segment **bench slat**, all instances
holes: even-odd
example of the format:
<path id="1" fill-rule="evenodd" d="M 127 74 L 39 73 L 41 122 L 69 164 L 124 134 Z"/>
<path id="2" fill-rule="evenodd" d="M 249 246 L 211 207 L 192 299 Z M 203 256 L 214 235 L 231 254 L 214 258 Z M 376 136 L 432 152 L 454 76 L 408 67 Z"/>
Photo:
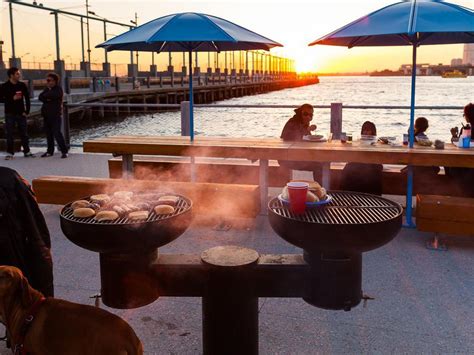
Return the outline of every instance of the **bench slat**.
<path id="1" fill-rule="evenodd" d="M 260 213 L 260 188 L 256 185 L 227 184 L 207 183 L 172 182 L 163 182 L 140 180 L 130 180 L 98 178 L 57 176 L 45 176 L 33 180 L 32 185 L 39 203 L 54 204 L 64 204 L 92 194 L 103 193 L 110 193 L 118 190 L 174 192 L 190 198 L 194 204 L 194 212 L 232 218 L 237 217 L 253 218 Z"/>

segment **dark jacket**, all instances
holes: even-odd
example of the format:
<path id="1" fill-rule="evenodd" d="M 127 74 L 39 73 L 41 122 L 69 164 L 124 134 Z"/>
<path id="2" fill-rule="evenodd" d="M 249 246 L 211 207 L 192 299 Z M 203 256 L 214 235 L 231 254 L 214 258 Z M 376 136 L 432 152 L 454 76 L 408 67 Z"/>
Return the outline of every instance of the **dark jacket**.
<path id="1" fill-rule="evenodd" d="M 28 279 L 31 285 L 46 296 L 54 296 L 53 285 L 52 259 L 50 252 L 51 245 L 49 232 L 44 218 L 35 199 L 34 195 L 27 182 L 14 170 L 4 167 L 0 167 L 0 265 L 9 265 L 18 267 Z"/>
<path id="2" fill-rule="evenodd" d="M 311 134 L 308 124 L 304 124 L 300 118 L 296 115 L 288 120 L 283 129 L 281 134 L 281 138 L 286 141 L 302 141 L 303 136 Z"/>
<path id="3" fill-rule="evenodd" d="M 8 81 L 0 85 L 0 102 L 5 103 L 5 115 L 21 115 L 24 113 L 29 114 L 30 110 L 30 101 L 29 92 L 27 87 L 24 82 L 19 82 L 15 84 L 11 83 L 9 79 Z M 13 100 L 14 95 L 18 91 L 22 91 L 23 98 L 19 100 Z"/>
<path id="4" fill-rule="evenodd" d="M 63 89 L 57 85 L 52 88 L 46 88 L 41 92 L 39 96 L 39 100 L 43 103 L 41 110 L 42 116 L 47 119 L 56 119 L 62 117 L 63 93 Z"/>

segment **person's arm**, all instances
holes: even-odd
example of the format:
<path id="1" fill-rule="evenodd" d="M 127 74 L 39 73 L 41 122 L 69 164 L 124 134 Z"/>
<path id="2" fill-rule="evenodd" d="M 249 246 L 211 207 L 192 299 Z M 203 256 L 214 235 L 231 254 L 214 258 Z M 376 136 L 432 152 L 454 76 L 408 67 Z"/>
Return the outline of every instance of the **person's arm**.
<path id="1" fill-rule="evenodd" d="M 39 101 L 44 102 L 46 102 L 47 101 L 45 97 L 46 94 L 49 90 L 49 88 L 45 88 L 39 95 L 38 97 Z"/>
<path id="2" fill-rule="evenodd" d="M 30 112 L 30 109 L 31 107 L 29 91 L 25 83 L 23 89 L 23 94 L 25 101 L 25 112 L 27 116 Z"/>
<path id="3" fill-rule="evenodd" d="M 42 96 L 45 101 L 42 102 L 48 101 L 52 101 L 61 99 L 63 95 L 62 90 L 59 86 L 56 86 L 51 89 L 45 89 L 47 90 L 43 91 Z"/>

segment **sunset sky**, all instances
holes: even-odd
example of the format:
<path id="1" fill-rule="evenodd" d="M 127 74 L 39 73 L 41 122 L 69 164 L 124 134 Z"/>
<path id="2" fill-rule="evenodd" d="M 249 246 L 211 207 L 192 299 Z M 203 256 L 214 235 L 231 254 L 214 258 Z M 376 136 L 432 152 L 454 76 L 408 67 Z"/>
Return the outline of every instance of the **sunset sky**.
<path id="1" fill-rule="evenodd" d="M 352 48 L 321 46 L 307 47 L 308 43 L 364 15 L 393 2 L 384 0 L 368 0 L 350 1 L 332 0 L 282 1 L 268 0 L 212 1 L 190 0 L 185 2 L 166 0 L 146 0 L 127 1 L 105 0 L 90 0 L 91 10 L 99 15 L 115 21 L 129 23 L 137 11 L 139 24 L 167 14 L 188 11 L 205 13 L 222 17 L 286 45 L 285 47 L 272 50 L 273 53 L 295 59 L 298 71 L 337 72 L 359 72 L 386 69 L 397 69 L 400 65 L 411 61 L 411 49 L 406 47 L 376 48 Z M 54 18 L 48 12 L 14 5 L 14 16 L 16 51 L 17 56 L 24 56 L 23 61 L 49 62 L 55 55 L 54 28 Z M 79 62 L 81 55 L 80 28 L 79 20 L 60 16 L 60 30 L 61 56 L 68 62 Z M 424 46 L 419 49 L 418 63 L 449 63 L 451 59 L 462 57 L 462 45 L 446 45 L 442 46 Z M 0 39 L 5 40 L 4 57 L 11 57 L 8 3 L 1 2 L 1 13 Z M 46 6 L 84 13 L 85 1 L 72 1 L 38 0 Z M 91 21 L 91 47 L 103 41 L 102 23 Z M 125 52 L 111 52 L 108 59 L 113 63 L 127 63 L 130 55 Z M 103 62 L 104 50 L 93 49 L 91 57 L 93 62 Z M 109 38 L 123 32 L 123 28 L 111 25 L 108 29 Z M 168 58 L 167 54 L 160 54 L 157 59 L 160 71 L 166 65 Z M 470 8 L 474 8 L 474 0 L 458 0 L 453 2 Z M 150 64 L 151 54 L 140 54 L 140 64 Z M 201 68 L 207 66 L 207 56 L 203 55 L 200 59 Z M 175 66 L 181 66 L 181 55 L 175 54 Z"/>

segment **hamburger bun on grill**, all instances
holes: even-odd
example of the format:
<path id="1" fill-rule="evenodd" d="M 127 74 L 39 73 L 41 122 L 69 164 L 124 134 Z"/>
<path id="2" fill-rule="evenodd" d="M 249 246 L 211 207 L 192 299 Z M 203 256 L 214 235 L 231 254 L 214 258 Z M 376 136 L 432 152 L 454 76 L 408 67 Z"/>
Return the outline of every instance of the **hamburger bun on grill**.
<path id="1" fill-rule="evenodd" d="M 118 191 L 113 194 L 113 197 L 120 199 L 130 199 L 132 198 L 134 193 L 130 191 Z"/>
<path id="2" fill-rule="evenodd" d="M 308 190 L 306 198 L 306 202 L 312 202 L 310 203 L 318 202 L 319 200 L 319 199 L 313 192 L 309 191 Z"/>
<path id="3" fill-rule="evenodd" d="M 149 214 L 149 212 L 147 211 L 136 211 L 128 214 L 128 218 L 132 220 L 145 220 L 148 218 Z"/>
<path id="4" fill-rule="evenodd" d="M 77 200 L 71 204 L 71 207 L 73 210 L 78 208 L 82 208 L 89 207 L 90 203 L 89 201 L 83 200 Z"/>
<path id="5" fill-rule="evenodd" d="M 75 210 L 74 208 L 73 215 L 75 217 L 82 218 L 86 218 L 91 217 L 95 215 L 95 211 L 91 208 L 76 208 Z"/>
<path id="6" fill-rule="evenodd" d="M 98 205 L 103 205 L 109 202 L 112 199 L 106 194 L 99 194 L 97 195 L 92 195 L 90 198 L 91 202 L 96 203 L 100 204 Z"/>
<path id="7" fill-rule="evenodd" d="M 179 198 L 178 196 L 170 195 L 163 195 L 165 196 L 161 196 L 158 200 L 160 204 L 161 203 L 175 206 L 179 200 Z"/>
<path id="8" fill-rule="evenodd" d="M 154 210 L 157 215 L 161 215 L 174 213 L 175 210 L 173 206 L 162 204 L 164 205 L 157 205 L 154 209 Z"/>
<path id="9" fill-rule="evenodd" d="M 106 211 L 101 211 L 96 214 L 95 219 L 98 221 L 112 221 L 118 218 L 119 216 L 119 214 L 117 212 L 108 210 Z"/>
<path id="10" fill-rule="evenodd" d="M 326 199 L 327 192 L 325 188 L 321 187 L 312 191 L 318 198 L 319 200 L 323 200 Z"/>

